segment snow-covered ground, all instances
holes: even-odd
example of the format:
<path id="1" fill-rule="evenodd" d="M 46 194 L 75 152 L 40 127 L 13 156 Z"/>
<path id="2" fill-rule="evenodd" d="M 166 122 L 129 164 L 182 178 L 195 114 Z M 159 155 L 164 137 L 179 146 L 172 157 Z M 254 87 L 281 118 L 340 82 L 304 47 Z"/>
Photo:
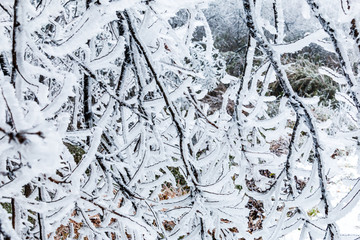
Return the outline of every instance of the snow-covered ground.
<path id="1" fill-rule="evenodd" d="M 337 163 L 339 170 L 334 178 L 333 177 L 328 185 L 328 190 L 331 197 L 331 202 L 332 206 L 336 206 L 336 204 L 340 202 L 341 199 L 347 195 L 356 182 L 358 177 L 360 177 L 359 173 L 357 172 L 357 168 L 358 160 L 354 153 L 353 155 L 343 157 L 338 159 Z M 356 205 L 347 215 L 343 216 L 336 222 L 341 234 L 350 235 L 349 237 L 344 237 L 341 239 L 358 239 L 354 237 L 351 237 L 351 235 L 360 235 L 360 201 Z M 299 229 L 281 239 L 290 240 L 300 239 L 301 229 Z"/>
<path id="2" fill-rule="evenodd" d="M 356 180 L 359 176 L 357 169 L 357 158 L 354 154 L 338 161 L 338 167 L 343 170 L 339 172 L 340 174 L 335 177 L 332 184 L 329 184 L 329 194 L 331 194 L 332 205 L 335 206 L 351 189 L 356 182 Z M 360 234 L 360 202 L 358 202 L 354 208 L 346 215 L 341 218 L 337 223 L 339 227 L 341 234 Z"/>

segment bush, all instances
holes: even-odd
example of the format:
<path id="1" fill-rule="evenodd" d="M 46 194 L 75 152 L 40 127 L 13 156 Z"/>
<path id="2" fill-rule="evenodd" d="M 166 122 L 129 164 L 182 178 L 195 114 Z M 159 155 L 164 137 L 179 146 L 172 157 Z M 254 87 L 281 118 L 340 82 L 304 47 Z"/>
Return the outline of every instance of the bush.
<path id="1" fill-rule="evenodd" d="M 290 64 L 287 70 L 288 78 L 292 87 L 297 94 L 302 97 L 310 97 L 319 96 L 320 99 L 319 104 L 323 104 L 326 106 L 331 106 L 335 108 L 337 104 L 335 97 L 335 93 L 339 90 L 339 85 L 327 76 L 319 74 L 318 69 L 322 66 L 318 63 L 309 59 L 304 55 L 303 55 L 297 58 L 295 62 Z M 273 95 L 277 97 L 283 95 L 282 89 L 278 82 L 276 82 L 271 84 L 270 91 L 270 95 Z"/>

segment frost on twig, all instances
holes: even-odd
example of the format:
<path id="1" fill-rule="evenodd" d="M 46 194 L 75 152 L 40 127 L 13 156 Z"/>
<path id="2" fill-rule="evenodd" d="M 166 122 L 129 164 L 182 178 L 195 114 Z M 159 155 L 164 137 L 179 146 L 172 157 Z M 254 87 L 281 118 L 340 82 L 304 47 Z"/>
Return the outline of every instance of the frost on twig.
<path id="1" fill-rule="evenodd" d="M 340 37 L 342 29 L 324 15 L 315 1 L 306 0 L 319 22 L 319 29 L 292 42 L 286 38 L 286 15 L 283 8 L 285 1 L 271 1 L 270 8 L 262 8 L 266 1 L 244 0 L 240 6 L 248 31 L 243 70 L 238 78 L 227 75 L 219 53 L 213 47 L 214 42 L 210 27 L 202 11 L 205 1 L 182 1 L 178 3 L 161 0 L 142 1 L 59 1 L 24 0 L 0 3 L 0 15 L 4 36 L 0 41 L 0 200 L 1 206 L 0 239 L 194 239 L 277 239 L 300 230 L 299 237 L 339 239 L 343 234 L 337 224 L 339 217 L 350 211 L 358 203 L 359 183 L 355 184 L 344 198 L 334 203 L 329 186 L 334 179 L 337 157 L 356 146 L 358 138 L 357 76 L 354 72 L 350 56 Z M 326 113 L 319 112 L 318 97 L 298 94 L 293 88 L 294 71 L 303 66 L 291 63 L 296 53 L 313 44 L 327 47 L 338 63 L 330 66 L 311 65 L 311 71 L 303 74 L 322 76 L 335 85 L 334 102 L 339 104 L 331 119 Z M 346 22 L 349 38 L 357 44 L 357 21 Z M 345 13 L 354 15 L 350 7 Z M 275 84 L 281 87 L 275 91 Z"/>

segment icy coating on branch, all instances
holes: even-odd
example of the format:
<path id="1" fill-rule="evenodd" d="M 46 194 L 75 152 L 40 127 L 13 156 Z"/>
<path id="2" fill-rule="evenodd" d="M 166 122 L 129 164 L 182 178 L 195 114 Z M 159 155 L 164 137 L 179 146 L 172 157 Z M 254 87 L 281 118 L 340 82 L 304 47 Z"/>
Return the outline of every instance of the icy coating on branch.
<path id="1" fill-rule="evenodd" d="M 202 0 L 73 0 L 5 0 L 0 2 L 0 127 L 0 239 L 130 239 L 135 240 L 176 239 L 250 239 L 277 240 L 295 232 L 300 239 L 355 239 L 359 237 L 342 231 L 336 222 L 357 205 L 360 198 L 360 179 L 352 179 L 352 186 L 342 199 L 334 201 L 329 186 L 340 170 L 337 163 L 342 152 L 356 156 L 360 154 L 359 126 L 360 114 L 357 63 L 360 52 L 357 12 L 360 6 L 344 0 L 341 4 L 343 10 L 333 17 L 322 1 L 302 0 L 303 19 L 312 19 L 318 28 L 291 41 L 286 36 L 287 20 L 284 8 L 286 1 L 244 0 L 237 3 L 248 31 L 244 69 L 239 79 L 228 75 L 221 55 L 214 47 L 212 32 L 203 11 L 209 2 Z M 319 96 L 300 96 L 291 83 L 294 63 L 287 62 L 287 57 L 316 45 L 335 56 L 338 68 L 319 66 L 315 72 L 335 84 L 337 106 L 332 116 L 319 116 Z M 209 99 L 221 85 L 225 89 L 215 108 Z M 277 83 L 280 93 L 274 94 Z"/>

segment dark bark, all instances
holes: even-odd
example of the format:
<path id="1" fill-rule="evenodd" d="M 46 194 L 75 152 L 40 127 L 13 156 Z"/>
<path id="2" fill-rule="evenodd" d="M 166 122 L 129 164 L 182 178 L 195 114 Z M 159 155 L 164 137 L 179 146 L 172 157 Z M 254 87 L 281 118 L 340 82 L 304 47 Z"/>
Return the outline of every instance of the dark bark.
<path id="1" fill-rule="evenodd" d="M 15 88 L 15 83 L 17 72 L 18 67 L 17 56 L 17 38 L 19 30 L 20 24 L 18 21 L 19 9 L 19 4 L 20 0 L 14 0 L 14 4 L 13 9 L 14 9 L 13 14 L 13 20 L 12 39 L 12 66 L 11 79 L 11 83 Z"/>
<path id="2" fill-rule="evenodd" d="M 279 26 L 278 19 L 278 12 L 276 0 L 274 0 L 273 4 L 274 18 L 275 28 L 277 32 L 275 35 L 274 39 L 274 43 L 276 43 L 278 39 L 278 24 Z"/>
<path id="3" fill-rule="evenodd" d="M 44 224 L 43 226 L 44 222 L 43 215 L 40 213 L 37 214 L 38 220 L 39 230 L 39 234 L 40 240 L 44 240 L 46 239 L 44 229 Z M 39 194 L 38 192 L 39 201 L 43 201 L 45 199 L 42 199 L 42 195 L 41 188 L 38 188 Z"/>
<path id="4" fill-rule="evenodd" d="M 11 17 L 11 14 L 8 9 L 4 7 L 5 6 L 0 3 L 0 8 L 4 11 Z"/>
<path id="5" fill-rule="evenodd" d="M 84 120 L 86 128 L 92 128 L 93 124 L 93 120 L 92 105 L 92 98 L 91 85 L 92 79 L 86 74 L 84 74 L 84 79 L 83 77 L 84 84 L 83 93 L 84 111 Z"/>
<path id="6" fill-rule="evenodd" d="M 6 54 L 5 52 L 4 52 L 0 54 L 0 66 L 2 71 L 5 77 L 6 76 L 11 76 L 11 73 L 9 64 L 7 59 Z"/>
<path id="7" fill-rule="evenodd" d="M 12 221 L 12 226 L 14 230 L 17 228 L 16 223 L 16 212 L 15 199 L 13 198 L 11 198 L 11 205 Z"/>

